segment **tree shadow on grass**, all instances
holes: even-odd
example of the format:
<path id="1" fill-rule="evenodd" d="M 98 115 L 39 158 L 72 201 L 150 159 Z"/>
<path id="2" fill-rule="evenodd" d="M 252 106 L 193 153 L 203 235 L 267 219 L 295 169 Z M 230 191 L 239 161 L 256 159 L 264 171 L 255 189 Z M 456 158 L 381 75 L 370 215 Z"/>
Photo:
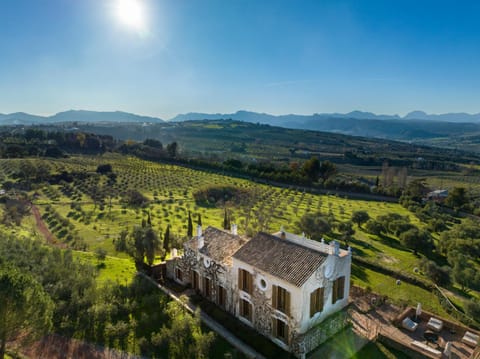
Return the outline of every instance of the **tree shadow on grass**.
<path id="1" fill-rule="evenodd" d="M 425 251 L 421 253 L 424 254 L 427 259 L 434 261 L 437 265 L 441 266 L 448 265 L 448 263 L 446 257 L 437 252 L 431 251 Z"/>
<path id="2" fill-rule="evenodd" d="M 448 289 L 453 293 L 457 294 L 457 295 L 466 299 L 472 299 L 476 297 L 469 291 L 462 291 L 461 289 L 451 286 Z"/>
<path id="3" fill-rule="evenodd" d="M 368 283 L 368 277 L 366 273 L 364 268 L 356 264 L 352 264 L 351 269 L 351 277 L 362 281 Z"/>
<path id="4" fill-rule="evenodd" d="M 391 247 L 405 252 L 409 252 L 410 250 L 402 245 L 398 240 L 392 237 L 382 234 L 381 233 L 378 237 L 380 238 L 380 242 Z"/>
<path id="5" fill-rule="evenodd" d="M 352 246 L 352 250 L 354 255 L 362 257 L 366 257 L 370 255 L 365 252 L 365 250 L 369 250 L 377 253 L 381 252 L 380 250 L 371 244 L 367 242 L 352 238 L 349 242 L 350 246 Z"/>

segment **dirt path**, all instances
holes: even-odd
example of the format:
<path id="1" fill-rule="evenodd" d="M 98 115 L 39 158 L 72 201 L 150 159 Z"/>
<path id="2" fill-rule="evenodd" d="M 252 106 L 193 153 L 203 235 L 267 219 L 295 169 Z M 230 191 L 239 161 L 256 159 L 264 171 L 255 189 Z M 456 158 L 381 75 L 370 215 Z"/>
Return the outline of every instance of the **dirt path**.
<path id="1" fill-rule="evenodd" d="M 42 234 L 49 244 L 59 247 L 63 248 L 67 247 L 63 244 L 58 242 L 54 236 L 50 231 L 47 226 L 43 220 L 39 211 L 37 207 L 32 203 L 31 206 L 31 211 L 35 218 L 37 230 Z"/>

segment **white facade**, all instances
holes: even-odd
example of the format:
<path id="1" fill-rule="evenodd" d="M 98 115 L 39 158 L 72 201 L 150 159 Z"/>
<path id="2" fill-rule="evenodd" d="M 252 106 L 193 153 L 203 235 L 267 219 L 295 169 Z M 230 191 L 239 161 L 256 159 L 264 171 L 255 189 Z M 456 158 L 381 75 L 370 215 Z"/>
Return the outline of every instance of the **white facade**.
<path id="1" fill-rule="evenodd" d="M 329 324 L 327 330 L 322 330 L 322 322 L 333 314 L 338 312 L 347 305 L 350 287 L 351 251 L 340 249 L 337 243 L 326 244 L 314 241 L 282 231 L 273 235 L 259 234 L 250 240 L 232 241 L 231 238 L 241 238 L 232 234 L 217 235 L 215 245 L 223 239 L 227 240 L 229 247 L 228 256 L 219 263 L 213 252 L 211 257 L 206 254 L 210 251 L 204 247 L 204 254 L 198 244 L 209 247 L 214 242 L 207 238 L 196 238 L 186 244 L 184 256 L 178 261 L 177 267 L 182 269 L 182 278 L 173 277 L 181 284 L 189 284 L 244 322 L 272 340 L 278 345 L 300 357 L 312 350 L 336 330 L 342 328 L 344 323 L 336 324 Z M 226 290 L 221 304 L 219 296 L 219 285 Z M 205 232 L 218 234 L 218 230 L 209 229 Z M 266 245 L 265 250 L 269 253 L 262 253 L 262 244 Z M 192 272 L 198 273 L 198 279 L 193 278 Z M 206 290 L 205 285 L 210 285 L 211 289 Z"/>

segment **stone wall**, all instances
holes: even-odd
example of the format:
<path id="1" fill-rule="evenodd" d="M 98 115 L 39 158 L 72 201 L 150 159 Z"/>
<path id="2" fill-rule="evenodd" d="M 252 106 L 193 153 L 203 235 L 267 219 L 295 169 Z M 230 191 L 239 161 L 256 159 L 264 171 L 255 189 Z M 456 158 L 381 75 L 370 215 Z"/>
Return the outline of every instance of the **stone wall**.
<path id="1" fill-rule="evenodd" d="M 174 279 L 175 273 L 174 273 L 177 261 L 180 259 L 178 258 L 172 258 L 174 259 L 166 260 L 165 266 L 166 264 L 166 277 L 169 279 Z"/>
<path id="2" fill-rule="evenodd" d="M 424 359 L 425 357 L 426 356 L 394 340 L 379 333 L 377 339 L 380 342 L 386 345 L 387 346 L 402 352 L 406 354 L 409 358 L 420 359 Z"/>
<path id="3" fill-rule="evenodd" d="M 304 334 L 294 338 L 291 347 L 293 354 L 298 357 L 301 357 L 309 352 L 313 350 L 336 334 L 346 328 L 349 324 L 348 315 L 346 310 L 342 310 L 330 316 Z"/>

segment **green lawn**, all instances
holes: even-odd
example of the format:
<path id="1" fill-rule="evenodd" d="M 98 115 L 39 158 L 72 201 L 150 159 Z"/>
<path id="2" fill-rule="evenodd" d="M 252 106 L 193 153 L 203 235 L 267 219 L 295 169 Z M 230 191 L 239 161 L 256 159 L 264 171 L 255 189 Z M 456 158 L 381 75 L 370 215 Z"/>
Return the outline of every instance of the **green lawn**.
<path id="1" fill-rule="evenodd" d="M 361 350 L 352 356 L 351 359 L 408 359 L 408 356 L 402 352 L 386 346 L 379 342 L 370 342 Z"/>
<path id="2" fill-rule="evenodd" d="M 402 281 L 399 285 L 396 284 L 397 278 L 391 277 L 354 264 L 352 264 L 352 272 L 351 276 L 353 284 L 365 288 L 369 287 L 373 292 L 386 295 L 395 302 L 403 303 L 415 306 L 420 302 L 425 309 L 426 310 L 446 317 L 450 317 L 448 313 L 442 307 L 437 297 L 431 292 L 414 285 Z"/>
<path id="3" fill-rule="evenodd" d="M 98 270 L 98 274 L 97 281 L 99 285 L 101 285 L 108 281 L 117 282 L 124 285 L 129 284 L 132 280 L 136 272 L 135 266 L 132 260 L 127 258 L 122 258 L 107 256 L 103 262 L 99 262 L 94 253 L 89 252 L 73 251 L 74 256 L 82 261 L 85 261 L 96 266 Z"/>

